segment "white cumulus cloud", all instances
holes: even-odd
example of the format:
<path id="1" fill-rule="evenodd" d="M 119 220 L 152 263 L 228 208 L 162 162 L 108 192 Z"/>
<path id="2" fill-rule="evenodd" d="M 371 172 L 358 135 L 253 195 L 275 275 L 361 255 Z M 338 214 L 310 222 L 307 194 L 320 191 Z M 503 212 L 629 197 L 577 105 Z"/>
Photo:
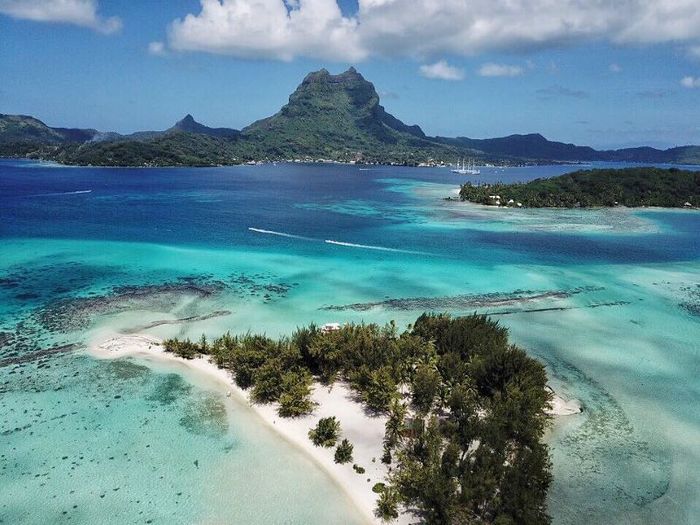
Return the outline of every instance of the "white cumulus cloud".
<path id="1" fill-rule="evenodd" d="M 97 0 L 0 0 L 0 13 L 7 15 L 14 18 L 41 22 L 64 23 L 87 27 L 106 34 L 114 33 L 120 30 L 122 26 L 121 18 L 115 17 L 103 18 L 98 13 L 98 5 Z"/>
<path id="2" fill-rule="evenodd" d="M 342 61 L 356 61 L 374 56 L 408 56 L 427 60 L 448 54 L 468 56 L 488 51 L 533 49 L 600 41 L 628 44 L 681 43 L 693 46 L 700 38 L 700 10 L 696 0 L 469 0 L 358 0 L 358 11 L 350 17 L 343 14 L 335 0 L 201 0 L 201 10 L 172 22 L 168 30 L 170 47 L 177 50 L 219 53 L 245 58 L 265 58 L 287 60 L 302 56 Z"/>
<path id="3" fill-rule="evenodd" d="M 609 65 L 609 71 L 613 73 L 619 73 L 622 71 L 622 67 L 618 64 L 617 63 L 613 63 Z"/>
<path id="4" fill-rule="evenodd" d="M 512 65 L 491 63 L 487 63 L 482 65 L 478 72 L 479 76 L 490 77 L 514 77 L 522 75 L 524 71 L 523 67 Z"/>
<path id="5" fill-rule="evenodd" d="M 460 80 L 464 78 L 464 74 L 462 70 L 448 64 L 446 60 L 440 60 L 432 64 L 422 65 L 420 66 L 419 71 L 422 76 L 432 79 L 449 80 Z"/>
<path id="6" fill-rule="evenodd" d="M 681 84 L 683 87 L 690 88 L 700 88 L 700 77 L 686 76 L 681 80 Z"/>
<path id="7" fill-rule="evenodd" d="M 335 0 L 302 0 L 285 2 L 281 0 L 201 0 L 201 12 L 197 15 L 189 14 L 183 19 L 174 20 L 169 29 L 169 42 L 172 49 L 186 51 L 206 51 L 214 53 L 227 54 L 243 58 L 273 58 L 283 60 L 290 60 L 299 55 L 305 55 L 330 59 L 360 60 L 366 56 L 357 42 L 357 20 L 344 17 Z"/>

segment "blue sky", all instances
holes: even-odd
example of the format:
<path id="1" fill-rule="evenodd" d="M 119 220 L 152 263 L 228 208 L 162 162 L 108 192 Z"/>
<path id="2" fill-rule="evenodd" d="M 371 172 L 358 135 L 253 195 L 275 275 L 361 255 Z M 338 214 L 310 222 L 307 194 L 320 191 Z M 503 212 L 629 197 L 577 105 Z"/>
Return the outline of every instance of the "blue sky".
<path id="1" fill-rule="evenodd" d="M 374 83 L 387 110 L 409 124 L 417 123 L 430 135 L 485 137 L 538 131 L 551 139 L 603 147 L 649 144 L 660 147 L 700 142 L 700 11 L 684 0 L 631 0 L 635 11 L 651 10 L 635 21 L 633 13 L 619 12 L 613 0 L 602 14 L 615 22 L 600 27 L 601 12 L 588 12 L 572 0 L 546 4 L 548 0 L 532 0 L 533 12 L 492 12 L 494 4 L 511 5 L 519 2 L 474 0 L 468 15 L 461 0 L 367 0 L 342 2 L 337 13 L 334 0 L 289 0 L 286 6 L 277 0 L 207 0 L 211 11 L 203 12 L 199 0 L 137 1 L 127 0 L 65 0 L 58 9 L 54 0 L 0 0 L 0 112 L 31 114 L 54 126 L 89 127 L 122 132 L 167 128 L 188 112 L 207 125 L 239 128 L 277 111 L 307 72 L 324 67 L 337 73 L 352 65 Z M 661 4 L 684 7 L 676 20 L 655 23 L 653 12 Z M 305 19 L 287 22 L 289 12 Z M 74 2 L 72 12 L 59 10 Z M 253 18 L 235 18 L 248 11 Z"/>

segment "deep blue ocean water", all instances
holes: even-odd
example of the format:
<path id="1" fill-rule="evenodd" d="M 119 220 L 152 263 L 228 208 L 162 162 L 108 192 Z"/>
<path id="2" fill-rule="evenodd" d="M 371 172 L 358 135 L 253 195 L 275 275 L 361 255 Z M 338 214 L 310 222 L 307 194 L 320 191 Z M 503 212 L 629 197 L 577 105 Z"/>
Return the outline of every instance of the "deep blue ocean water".
<path id="1" fill-rule="evenodd" d="M 465 314 L 476 310 L 496 315 L 511 331 L 512 338 L 547 364 L 555 388 L 584 402 L 585 413 L 557 424 L 550 435 L 555 477 L 549 504 L 555 523 L 696 523 L 700 516 L 696 487 L 700 479 L 700 393 L 698 343 L 700 336 L 700 213 L 687 210 L 505 210 L 448 201 L 463 179 L 445 169 L 286 164 L 204 169 L 139 169 L 71 168 L 5 159 L 0 162 L 0 412 L 0 522 L 112 522 L 359 523 L 345 497 L 309 461 L 259 425 L 252 414 L 230 409 L 222 395 L 168 373 L 132 363 L 110 364 L 92 359 L 79 346 L 48 352 L 67 344 L 85 344 L 108 333 L 136 331 L 165 336 L 254 330 L 279 335 L 307 322 L 366 321 L 409 323 L 426 308 Z M 479 180 L 523 181 L 569 172 L 580 166 L 547 166 L 483 170 Z"/>

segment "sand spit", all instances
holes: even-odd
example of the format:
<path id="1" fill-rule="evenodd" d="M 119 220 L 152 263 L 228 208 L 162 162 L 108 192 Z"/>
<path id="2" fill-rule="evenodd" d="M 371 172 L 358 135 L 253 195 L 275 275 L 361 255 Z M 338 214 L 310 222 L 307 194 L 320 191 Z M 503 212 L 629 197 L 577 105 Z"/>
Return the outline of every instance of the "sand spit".
<path id="1" fill-rule="evenodd" d="M 330 387 L 314 384 L 312 398 L 317 405 L 312 414 L 298 418 L 282 418 L 278 416 L 276 404 L 261 405 L 251 403 L 248 393 L 237 386 L 228 372 L 219 368 L 206 357 L 187 360 L 165 352 L 160 340 L 151 336 L 139 334 L 125 334 L 89 344 L 89 352 L 97 358 L 108 359 L 131 357 L 148 362 L 179 363 L 224 385 L 229 396 L 247 405 L 268 425 L 288 441 L 305 452 L 332 477 L 351 499 L 369 523 L 382 523 L 374 514 L 377 496 L 372 490 L 373 484 L 384 481 L 389 467 L 380 462 L 386 417 L 368 414 L 354 398 L 351 391 L 346 384 L 338 382 Z M 315 447 L 308 438 L 308 432 L 320 418 L 335 416 L 341 423 L 342 438 L 347 438 L 354 446 L 352 463 L 341 465 L 334 463 L 334 448 Z M 581 412 L 580 404 L 575 400 L 567 400 L 555 394 L 550 413 L 556 416 L 572 415 Z M 408 524 L 415 520 L 410 514 L 402 514 L 395 523 Z M 358 474 L 353 468 L 353 463 L 366 469 L 363 474 Z"/>

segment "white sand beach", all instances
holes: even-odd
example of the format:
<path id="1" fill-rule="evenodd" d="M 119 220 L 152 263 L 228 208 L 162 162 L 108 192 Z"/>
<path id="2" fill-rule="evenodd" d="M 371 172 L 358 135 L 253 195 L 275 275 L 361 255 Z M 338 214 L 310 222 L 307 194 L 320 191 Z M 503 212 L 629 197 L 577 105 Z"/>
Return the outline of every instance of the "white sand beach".
<path id="1" fill-rule="evenodd" d="M 298 418 L 279 418 L 276 404 L 262 405 L 251 403 L 247 392 L 237 387 L 227 371 L 219 368 L 205 357 L 187 360 L 165 352 L 159 339 L 150 335 L 117 335 L 102 341 L 97 341 L 89 346 L 90 353 L 97 358 L 113 358 L 133 357 L 146 362 L 177 362 L 195 371 L 201 372 L 224 384 L 233 397 L 246 404 L 280 435 L 312 457 L 343 489 L 362 513 L 369 523 L 381 523 L 374 515 L 377 495 L 371 490 L 375 483 L 384 481 L 388 467 L 380 461 L 386 416 L 377 417 L 366 414 L 361 405 L 352 399 L 352 393 L 346 385 L 337 382 L 330 388 L 315 383 L 312 398 L 318 404 L 312 414 Z M 320 418 L 334 416 L 340 421 L 342 438 L 347 438 L 354 446 L 352 463 L 341 465 L 334 463 L 334 448 L 315 447 L 308 437 L 308 432 Z M 405 524 L 411 523 L 410 515 L 403 515 L 394 523 Z M 353 463 L 365 468 L 365 474 L 359 474 L 353 470 Z"/>
<path id="2" fill-rule="evenodd" d="M 93 342 L 88 349 L 94 357 L 105 359 L 132 357 L 146 362 L 177 363 L 194 372 L 198 372 L 222 384 L 234 399 L 249 406 L 262 420 L 287 440 L 305 452 L 321 466 L 347 494 L 369 523 L 382 523 L 374 514 L 377 496 L 372 490 L 373 485 L 385 479 L 389 467 L 380 462 L 386 417 L 367 414 L 360 403 L 355 401 L 347 385 L 337 381 L 331 388 L 315 383 L 312 396 L 317 405 L 312 414 L 298 418 L 282 418 L 278 416 L 276 404 L 261 405 L 251 403 L 248 393 L 237 386 L 228 372 L 219 368 L 205 357 L 188 360 L 165 352 L 159 339 L 148 335 L 132 334 L 128 335 L 117 335 Z M 342 438 L 347 438 L 354 446 L 352 463 L 340 465 L 334 462 L 334 448 L 323 448 L 314 446 L 308 437 L 308 432 L 320 418 L 334 416 L 340 421 Z M 567 400 L 555 394 L 550 413 L 556 416 L 566 416 L 581 412 L 580 404 L 575 400 Z M 394 523 L 404 525 L 415 521 L 410 514 L 404 513 Z M 365 468 L 365 474 L 357 474 L 352 467 L 353 463 Z"/>

